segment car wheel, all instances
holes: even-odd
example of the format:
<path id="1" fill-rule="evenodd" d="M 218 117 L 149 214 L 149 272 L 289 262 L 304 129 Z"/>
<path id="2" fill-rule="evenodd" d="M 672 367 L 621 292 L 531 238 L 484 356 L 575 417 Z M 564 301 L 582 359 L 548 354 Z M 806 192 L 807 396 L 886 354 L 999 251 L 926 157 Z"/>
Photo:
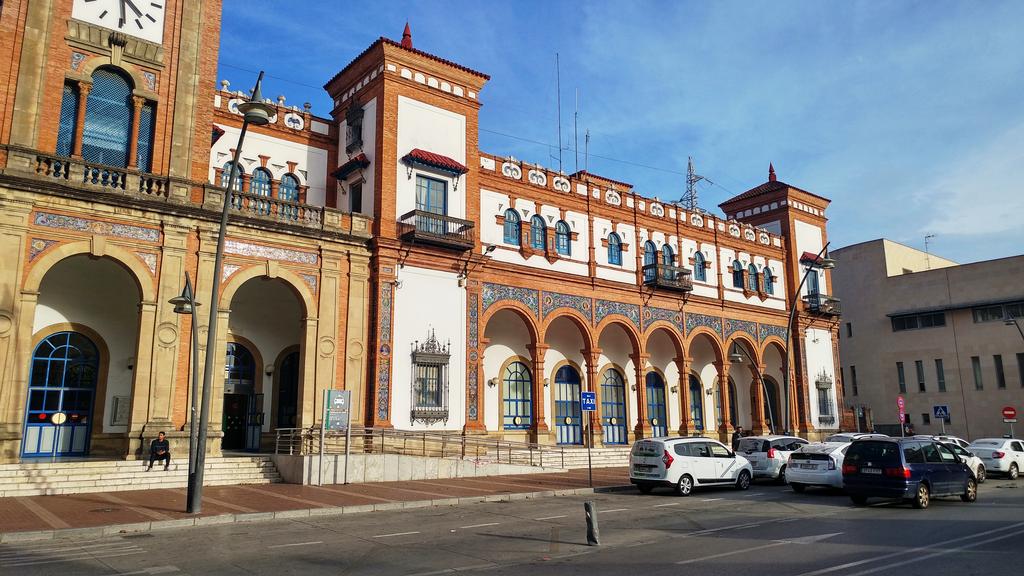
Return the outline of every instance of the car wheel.
<path id="1" fill-rule="evenodd" d="M 977 497 L 977 482 L 973 479 L 968 479 L 967 484 L 965 491 L 961 496 L 961 500 L 965 502 L 975 502 Z"/>
<path id="2" fill-rule="evenodd" d="M 790 485 L 793 491 L 798 493 L 802 493 L 806 489 L 806 485 L 799 483 L 790 483 Z"/>
<path id="3" fill-rule="evenodd" d="M 781 484 L 785 484 L 786 482 L 786 465 L 783 465 L 780 469 L 777 481 Z"/>
<path id="4" fill-rule="evenodd" d="M 693 487 L 693 479 L 689 475 L 685 474 L 680 477 L 680 478 L 676 488 L 678 495 L 684 497 L 688 496 L 692 493 Z"/>
<path id="5" fill-rule="evenodd" d="M 749 489 L 751 482 L 751 476 L 749 471 L 743 469 L 739 474 L 736 484 L 736 488 L 740 490 L 745 490 Z"/>
<path id="6" fill-rule="evenodd" d="M 913 500 L 913 504 L 914 508 L 921 509 L 927 508 L 930 502 L 930 492 L 928 486 L 922 482 L 918 487 Z"/>
<path id="7" fill-rule="evenodd" d="M 987 473 L 984 465 L 979 465 L 979 467 L 976 476 L 977 483 L 984 483 L 987 478 Z"/>
<path id="8" fill-rule="evenodd" d="M 862 506 L 866 505 L 867 501 L 867 497 L 859 495 L 855 495 L 850 497 L 852 502 L 856 506 Z"/>
<path id="9" fill-rule="evenodd" d="M 1012 463 L 1009 470 L 1008 475 L 1009 479 L 1014 480 L 1018 478 L 1019 472 L 1018 467 L 1016 463 Z"/>
<path id="10" fill-rule="evenodd" d="M 643 494 L 649 494 L 652 490 L 653 486 L 649 484 L 644 483 L 638 484 L 636 485 L 639 491 Z"/>

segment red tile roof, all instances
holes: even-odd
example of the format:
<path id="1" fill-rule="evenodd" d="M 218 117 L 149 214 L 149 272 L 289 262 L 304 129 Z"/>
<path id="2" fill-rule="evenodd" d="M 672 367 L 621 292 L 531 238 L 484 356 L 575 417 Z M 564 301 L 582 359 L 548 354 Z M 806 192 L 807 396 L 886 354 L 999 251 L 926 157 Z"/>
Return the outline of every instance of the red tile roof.
<path id="1" fill-rule="evenodd" d="M 823 259 L 819 258 L 817 254 L 805 251 L 801 255 L 799 261 L 802 263 L 820 264 Z"/>
<path id="2" fill-rule="evenodd" d="M 588 172 L 589 171 L 581 170 L 570 175 L 570 178 L 581 180 L 588 176 L 630 188 L 633 188 L 632 184 L 623 182 Z"/>
<path id="3" fill-rule="evenodd" d="M 809 195 L 827 202 L 832 201 L 824 197 L 777 180 L 771 180 L 762 184 L 725 201 L 719 204 L 719 207 L 723 207 L 732 203 L 764 195 L 781 190 L 792 189 Z"/>
<path id="4" fill-rule="evenodd" d="M 403 159 L 408 162 L 411 161 L 454 173 L 461 174 L 468 172 L 468 168 L 464 165 L 453 159 L 439 154 L 416 148 L 410 151 Z"/>
<path id="5" fill-rule="evenodd" d="M 472 69 L 417 49 L 404 46 L 400 43 L 384 37 L 380 37 L 356 57 L 324 85 L 324 89 L 340 77 L 365 55 L 379 45 L 386 44 L 405 50 L 412 53 L 435 61 L 482 78 L 489 81 L 490 76 Z"/>
<path id="6" fill-rule="evenodd" d="M 356 170 L 368 167 L 370 162 L 364 153 L 359 153 L 337 168 L 331 175 L 338 179 L 343 179 Z"/>

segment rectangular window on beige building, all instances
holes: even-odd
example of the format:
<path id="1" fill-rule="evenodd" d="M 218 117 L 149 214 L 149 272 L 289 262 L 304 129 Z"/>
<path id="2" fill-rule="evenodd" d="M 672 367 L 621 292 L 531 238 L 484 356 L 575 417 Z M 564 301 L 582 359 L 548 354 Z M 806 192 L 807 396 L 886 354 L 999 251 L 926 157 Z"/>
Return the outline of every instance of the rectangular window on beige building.
<path id="1" fill-rule="evenodd" d="M 939 392 L 946 392 L 946 385 L 944 377 L 944 368 L 942 359 L 935 359 L 935 364 L 937 379 L 937 383 Z"/>
<path id="2" fill-rule="evenodd" d="M 971 359 L 973 371 L 975 386 L 975 390 L 983 390 L 983 385 L 982 374 L 980 361 L 980 357 L 976 356 L 972 356 Z"/>
<path id="3" fill-rule="evenodd" d="M 1017 360 L 1020 383 L 1022 388 L 1024 388 L 1024 353 L 1017 353 L 1016 356 Z"/>
<path id="4" fill-rule="evenodd" d="M 856 368 L 855 366 L 851 365 L 850 369 L 852 389 L 853 396 L 858 396 L 858 388 Z M 1024 354 L 1019 354 L 1018 357 L 1024 357 Z M 1022 364 L 1022 371 L 1024 371 L 1024 364 Z M 1024 359 L 1019 358 L 1019 361 L 1024 361 Z"/>
<path id="5" fill-rule="evenodd" d="M 919 392 L 926 392 L 925 373 L 924 375 L 923 361 L 917 360 L 919 361 L 915 361 L 915 365 L 918 384 Z"/>
<path id="6" fill-rule="evenodd" d="M 897 362 L 898 381 L 899 389 L 899 393 L 906 393 L 906 388 L 904 367 L 902 362 Z"/>
<path id="7" fill-rule="evenodd" d="M 997 381 L 997 387 L 1000 389 L 1006 389 L 1006 384 L 1004 370 L 1001 355 L 994 355 L 993 358 L 995 366 L 995 370 Z"/>

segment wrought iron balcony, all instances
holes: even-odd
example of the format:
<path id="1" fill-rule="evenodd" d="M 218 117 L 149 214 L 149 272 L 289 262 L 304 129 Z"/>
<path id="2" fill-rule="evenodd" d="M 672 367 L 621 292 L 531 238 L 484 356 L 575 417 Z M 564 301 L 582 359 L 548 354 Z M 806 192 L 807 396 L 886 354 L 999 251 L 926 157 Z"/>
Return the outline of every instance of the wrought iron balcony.
<path id="1" fill-rule="evenodd" d="M 690 292 L 693 288 L 692 272 L 688 269 L 661 263 L 645 264 L 643 270 L 643 280 L 645 285 L 671 290 L 683 292 Z"/>
<path id="2" fill-rule="evenodd" d="M 818 420 L 819 424 L 824 425 L 834 425 L 836 422 L 836 417 L 833 415 L 819 415 Z"/>
<path id="3" fill-rule="evenodd" d="M 473 235 L 474 222 L 421 210 L 413 210 L 401 216 L 398 222 L 400 238 L 405 241 L 428 244 L 463 251 L 472 249 L 475 245 L 475 240 Z"/>
<path id="4" fill-rule="evenodd" d="M 841 313 L 840 299 L 824 294 L 811 294 L 803 297 L 809 308 L 812 313 L 833 316 L 839 316 Z"/>

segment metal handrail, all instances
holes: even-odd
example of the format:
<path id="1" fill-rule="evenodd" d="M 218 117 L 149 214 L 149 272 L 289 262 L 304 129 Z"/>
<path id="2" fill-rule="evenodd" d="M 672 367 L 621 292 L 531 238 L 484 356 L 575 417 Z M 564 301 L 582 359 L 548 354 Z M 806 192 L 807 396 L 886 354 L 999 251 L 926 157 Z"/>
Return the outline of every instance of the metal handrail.
<path id="1" fill-rule="evenodd" d="M 557 462 L 563 469 L 565 464 L 565 451 L 563 447 L 469 435 L 460 432 L 399 430 L 388 428 L 353 426 L 348 435 L 343 431 L 329 431 L 324 433 L 322 445 L 319 427 L 303 428 L 276 428 L 275 453 L 291 455 L 328 454 L 343 454 L 346 450 L 345 441 L 350 441 L 349 451 L 353 453 L 376 454 L 400 454 L 477 460 L 475 461 L 536 466 L 552 465 Z"/>

